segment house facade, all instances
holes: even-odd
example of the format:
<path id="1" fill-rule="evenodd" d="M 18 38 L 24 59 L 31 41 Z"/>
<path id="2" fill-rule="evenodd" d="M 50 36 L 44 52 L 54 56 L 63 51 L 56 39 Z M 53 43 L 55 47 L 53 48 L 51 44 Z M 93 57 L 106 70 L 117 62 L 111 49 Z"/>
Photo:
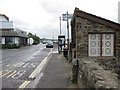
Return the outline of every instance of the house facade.
<path id="1" fill-rule="evenodd" d="M 15 44 L 19 46 L 27 45 L 28 44 L 27 40 L 28 42 L 27 38 L 28 39 L 27 33 L 24 31 L 17 29 L 13 28 L 13 21 L 9 21 L 9 18 L 5 15 L 0 14 L 0 34 L 1 32 L 0 44 Z"/>
<path id="2" fill-rule="evenodd" d="M 75 55 L 72 54 L 72 59 L 74 55 L 76 58 L 87 57 L 96 57 L 100 58 L 105 57 L 109 58 L 119 57 L 120 59 L 120 24 L 113 22 L 109 20 L 107 20 L 103 18 L 90 14 L 80 10 L 77 7 L 74 12 L 73 17 L 71 23 L 71 30 L 72 48 L 72 52 L 75 52 Z"/>

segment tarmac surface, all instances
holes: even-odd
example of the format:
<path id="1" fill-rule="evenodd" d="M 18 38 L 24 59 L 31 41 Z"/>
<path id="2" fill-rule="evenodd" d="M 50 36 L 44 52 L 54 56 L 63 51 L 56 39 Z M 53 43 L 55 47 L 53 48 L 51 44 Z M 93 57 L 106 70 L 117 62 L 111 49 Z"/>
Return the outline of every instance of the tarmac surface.
<path id="1" fill-rule="evenodd" d="M 2 50 L 2 62 L 1 60 L 0 65 L 2 68 L 0 71 L 0 76 L 1 82 L 0 87 L 5 88 L 18 88 L 24 81 L 29 80 L 29 77 L 32 73 L 42 61 L 46 56 L 48 56 L 49 53 L 51 49 L 50 48 L 46 48 L 45 45 L 41 44 L 37 45 L 34 45 L 30 46 L 22 47 L 19 49 L 6 49 Z"/>
<path id="2" fill-rule="evenodd" d="M 77 84 L 72 84 L 70 80 L 71 80 L 71 75 L 72 67 L 71 63 L 70 63 L 64 58 L 62 53 L 60 54 L 56 52 L 57 53 L 53 53 L 51 58 L 48 63 L 45 69 L 42 73 L 42 76 L 38 83 L 35 87 L 36 88 L 79 88 Z M 58 51 L 56 50 L 58 49 L 54 50 L 52 51 Z"/>
<path id="3" fill-rule="evenodd" d="M 35 90 L 35 89 L 39 90 L 38 88 L 46 88 L 79 88 L 77 84 L 72 84 L 70 80 L 71 78 L 72 65 L 64 58 L 62 53 L 60 54 L 58 53 L 57 46 L 55 43 L 54 48 L 45 48 L 45 45 L 41 45 L 41 44 L 37 46 L 27 47 L 29 48 L 24 47 L 18 50 L 5 50 L 4 51 L 2 54 L 4 53 L 2 60 L 3 61 L 2 66 L 2 72 L 4 69 L 5 73 L 4 71 L 1 76 L 2 78 L 2 87 L 5 88 L 13 88 L 13 89 L 10 90 L 15 90 L 14 88 L 21 88 L 19 87 L 25 88 L 29 88 Z M 36 78 L 29 78 L 30 74 L 34 74 L 34 70 L 37 75 L 34 77 Z M 9 54 L 10 52 L 11 51 L 11 54 Z M 39 69 L 40 69 L 42 70 L 39 71 Z M 37 71 L 38 71 L 40 72 L 38 73 Z M 44 62 L 45 60 L 45 64 Z M 27 53 L 28 52 L 30 53 Z"/>

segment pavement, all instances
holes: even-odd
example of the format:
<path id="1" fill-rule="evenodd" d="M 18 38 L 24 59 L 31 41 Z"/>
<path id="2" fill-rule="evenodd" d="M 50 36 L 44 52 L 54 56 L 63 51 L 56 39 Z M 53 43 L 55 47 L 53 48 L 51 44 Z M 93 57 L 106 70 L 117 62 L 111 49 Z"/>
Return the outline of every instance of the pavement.
<path id="1" fill-rule="evenodd" d="M 78 88 L 77 84 L 72 84 L 70 81 L 71 77 L 72 65 L 64 58 L 62 52 L 61 54 L 57 53 L 53 53 L 52 56 L 45 69 L 43 72 L 43 74 L 41 78 L 35 87 L 36 88 Z"/>

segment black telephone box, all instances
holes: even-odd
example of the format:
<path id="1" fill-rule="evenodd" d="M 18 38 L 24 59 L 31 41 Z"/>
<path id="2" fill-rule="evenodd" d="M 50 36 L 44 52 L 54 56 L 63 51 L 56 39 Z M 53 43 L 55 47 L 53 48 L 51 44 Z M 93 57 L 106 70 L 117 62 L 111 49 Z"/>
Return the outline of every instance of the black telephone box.
<path id="1" fill-rule="evenodd" d="M 61 52 L 62 52 L 65 47 L 65 35 L 59 35 L 58 38 L 58 51 Z"/>

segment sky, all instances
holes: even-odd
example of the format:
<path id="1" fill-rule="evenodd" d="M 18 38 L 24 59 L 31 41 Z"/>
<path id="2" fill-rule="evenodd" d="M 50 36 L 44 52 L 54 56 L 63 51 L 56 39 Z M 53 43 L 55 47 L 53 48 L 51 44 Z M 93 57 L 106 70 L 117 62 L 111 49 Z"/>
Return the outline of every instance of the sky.
<path id="1" fill-rule="evenodd" d="M 73 14 L 75 7 L 79 8 L 81 10 L 95 15 L 115 22 L 118 22 L 118 3 L 120 0 L 0 0 L 0 13 L 3 14 L 4 14 L 9 17 L 10 21 L 13 21 L 14 23 L 14 27 L 17 28 L 21 29 L 28 32 L 35 34 L 41 38 L 57 38 L 60 32 L 60 22 L 59 17 L 62 17 L 62 14 L 66 14 L 67 10 L 69 14 Z M 62 33 L 63 35 L 67 35 L 67 22 L 65 21 L 61 21 L 61 27 Z"/>

